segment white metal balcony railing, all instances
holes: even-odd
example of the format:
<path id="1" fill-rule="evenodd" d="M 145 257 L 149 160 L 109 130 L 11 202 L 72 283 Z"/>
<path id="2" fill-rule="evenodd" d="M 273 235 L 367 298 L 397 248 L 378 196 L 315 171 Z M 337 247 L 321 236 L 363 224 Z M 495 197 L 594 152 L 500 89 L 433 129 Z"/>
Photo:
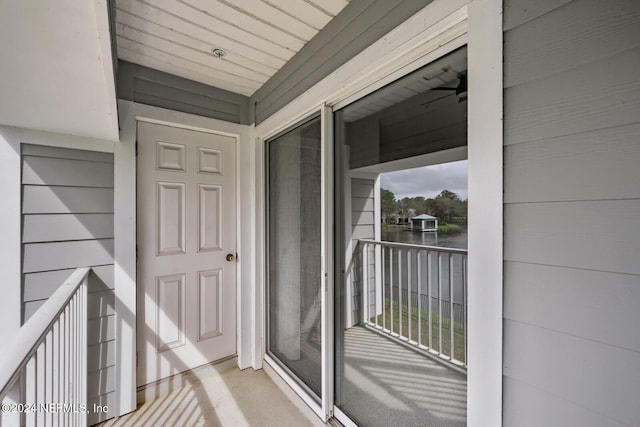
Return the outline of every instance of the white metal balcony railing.
<path id="1" fill-rule="evenodd" d="M 354 295 L 362 302 L 362 321 L 367 325 L 465 368 L 467 363 L 467 250 L 360 239 L 357 244 L 351 275 Z M 359 289 L 363 290 L 360 299 L 357 294 Z"/>
<path id="2" fill-rule="evenodd" d="M 87 288 L 89 268 L 78 268 L 22 327 L 3 352 L 0 364 L 0 401 L 2 405 L 0 426 L 86 426 L 87 422 Z"/>

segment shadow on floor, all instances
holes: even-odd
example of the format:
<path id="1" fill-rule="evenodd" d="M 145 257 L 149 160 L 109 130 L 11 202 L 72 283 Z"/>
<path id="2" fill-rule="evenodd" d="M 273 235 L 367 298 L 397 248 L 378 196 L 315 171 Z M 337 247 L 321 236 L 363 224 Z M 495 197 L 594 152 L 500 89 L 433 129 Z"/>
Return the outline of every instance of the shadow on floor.
<path id="1" fill-rule="evenodd" d="M 269 378 L 263 370 L 246 369 L 242 371 L 235 367 L 223 372 L 207 376 L 200 379 L 191 379 L 182 387 L 139 406 L 136 412 L 99 424 L 103 427 L 152 426 L 223 426 L 227 427 L 268 426 L 312 426 L 311 422 L 307 419 Z"/>
<path id="2" fill-rule="evenodd" d="M 365 327 L 355 327 L 345 331 L 344 401 L 339 407 L 361 425 L 369 427 L 406 426 L 458 427 L 466 426 L 466 375 L 412 349 Z"/>

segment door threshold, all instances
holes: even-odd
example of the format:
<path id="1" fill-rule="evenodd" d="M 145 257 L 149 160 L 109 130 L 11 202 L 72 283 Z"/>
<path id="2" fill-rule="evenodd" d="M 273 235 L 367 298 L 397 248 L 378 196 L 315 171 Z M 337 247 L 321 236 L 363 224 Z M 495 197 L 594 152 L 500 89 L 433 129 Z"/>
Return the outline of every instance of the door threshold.
<path id="1" fill-rule="evenodd" d="M 225 358 L 214 361 L 180 373 L 175 374 L 163 379 L 137 387 L 137 404 L 139 405 L 147 401 L 153 400 L 158 398 L 183 387 L 187 384 L 195 382 L 211 376 L 216 376 L 230 368 L 238 366 L 237 354 Z"/>

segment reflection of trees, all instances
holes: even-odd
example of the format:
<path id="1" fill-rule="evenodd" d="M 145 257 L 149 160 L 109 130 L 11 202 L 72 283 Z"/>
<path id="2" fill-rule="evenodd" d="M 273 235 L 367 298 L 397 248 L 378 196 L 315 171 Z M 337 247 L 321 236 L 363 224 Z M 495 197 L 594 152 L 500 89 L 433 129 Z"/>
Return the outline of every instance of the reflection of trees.
<path id="1" fill-rule="evenodd" d="M 435 198 L 425 198 L 420 196 L 411 198 L 407 197 L 396 201 L 395 195 L 392 191 L 385 189 L 381 189 L 381 212 L 384 217 L 391 217 L 426 214 L 437 217 L 441 222 L 448 223 L 457 223 L 466 224 L 467 220 L 467 200 L 463 200 L 455 193 L 446 189 L 441 191 Z"/>

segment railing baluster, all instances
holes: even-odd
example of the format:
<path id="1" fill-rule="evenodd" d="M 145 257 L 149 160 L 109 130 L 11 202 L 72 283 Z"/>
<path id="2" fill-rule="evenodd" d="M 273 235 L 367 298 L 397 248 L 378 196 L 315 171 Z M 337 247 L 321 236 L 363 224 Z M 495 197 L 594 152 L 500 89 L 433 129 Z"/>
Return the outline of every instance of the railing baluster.
<path id="1" fill-rule="evenodd" d="M 454 295 L 453 286 L 453 254 L 449 252 L 449 289 L 450 311 L 449 319 L 450 329 L 450 354 L 451 360 L 454 360 L 454 310 L 453 299 Z"/>
<path id="2" fill-rule="evenodd" d="M 403 334 L 403 327 L 402 304 L 402 297 L 403 293 L 402 290 L 403 286 L 402 277 L 402 259 L 403 249 L 398 249 L 398 333 L 401 337 Z"/>
<path id="3" fill-rule="evenodd" d="M 60 374 L 59 367 L 60 356 L 59 358 L 60 344 L 59 319 L 54 324 L 52 330 L 52 341 L 53 345 L 52 350 L 52 365 L 53 369 L 52 374 L 52 403 L 56 403 L 60 402 L 59 393 L 59 385 L 60 383 L 59 378 Z M 59 416 L 55 411 L 52 415 L 52 426 L 59 426 Z"/>
<path id="4" fill-rule="evenodd" d="M 394 331 L 394 316 L 393 303 L 393 299 L 394 291 L 393 293 L 394 282 L 393 271 L 394 273 L 393 264 L 394 264 L 393 260 L 393 256 L 394 252 L 393 248 L 389 248 L 389 255 L 390 263 L 389 261 L 390 281 L 390 309 L 389 307 L 390 315 L 390 330 L 392 334 Z"/>
<path id="5" fill-rule="evenodd" d="M 416 299 L 417 311 L 417 333 L 418 337 L 417 342 L 420 347 L 422 344 L 422 330 L 421 332 L 422 318 L 421 314 L 422 312 L 422 301 L 421 294 L 422 296 L 421 283 L 421 251 L 417 249 L 416 254 L 416 285 L 417 291 Z"/>
<path id="6" fill-rule="evenodd" d="M 360 280 L 362 292 L 362 295 L 360 299 L 362 306 L 361 315 L 362 319 L 366 322 L 367 317 L 366 308 L 367 281 L 366 266 L 367 268 L 366 243 L 363 243 L 361 247 L 361 267 L 360 271 L 361 273 Z"/>
<path id="7" fill-rule="evenodd" d="M 46 372 L 45 373 L 46 363 L 46 343 L 43 343 L 37 348 L 35 357 L 36 363 L 36 379 L 35 377 L 36 385 L 36 399 L 28 404 L 37 404 L 45 402 Z M 36 411 L 35 426 L 44 426 L 44 413 L 40 411 Z"/>
<path id="8" fill-rule="evenodd" d="M 428 314 L 428 320 L 427 324 L 428 328 L 428 345 L 429 349 L 433 349 L 432 330 L 432 323 L 433 319 L 431 307 L 431 298 L 432 280 L 431 276 L 433 271 L 432 269 L 433 265 L 432 261 L 431 252 L 427 250 L 427 292 Z"/>
<path id="9" fill-rule="evenodd" d="M 53 402 L 53 359 L 53 329 L 46 335 L 45 342 L 45 352 L 46 356 L 45 375 L 45 392 L 44 403 L 49 403 Z M 48 411 L 45 415 L 45 425 L 52 425 L 53 415 Z"/>
<path id="10" fill-rule="evenodd" d="M 467 356 L 467 272 L 466 270 L 467 256 L 463 254 L 462 259 L 462 278 L 463 284 L 462 288 L 463 298 L 463 327 L 464 359 L 464 365 L 466 368 L 468 359 Z"/>
<path id="11" fill-rule="evenodd" d="M 439 344 L 438 353 L 441 354 L 443 353 L 442 348 L 442 317 L 443 319 L 442 312 L 442 260 L 441 253 L 439 252 L 437 253 L 438 273 L 438 318 L 439 316 L 438 325 L 438 334 Z"/>
<path id="12" fill-rule="evenodd" d="M 80 350 L 79 346 L 78 326 L 79 309 L 78 306 L 78 293 L 73 298 L 73 303 L 74 321 L 72 325 L 73 327 L 74 342 L 73 369 L 73 375 L 74 379 L 73 388 L 73 398 L 71 402 L 74 406 L 73 419 L 73 423 L 76 427 L 78 424 L 78 413 L 74 411 L 77 409 L 79 395 L 78 390 L 80 379 L 78 375 L 78 369 L 79 361 L 78 354 Z"/>
<path id="13" fill-rule="evenodd" d="M 382 328 L 386 330 L 386 305 L 385 301 L 386 299 L 386 248 L 382 247 L 381 251 L 382 267 L 382 301 L 381 299 L 382 307 Z M 376 325 L 379 326 L 377 322 Z"/>
<path id="14" fill-rule="evenodd" d="M 65 311 L 65 367 L 64 384 L 65 382 L 64 391 L 64 402 L 69 402 L 70 395 L 69 391 L 70 387 L 69 379 L 70 373 L 70 357 L 71 357 L 69 348 L 71 343 L 70 336 L 70 309 L 68 305 Z M 64 426 L 69 424 L 69 414 L 66 410 L 64 413 L 63 422 Z"/>
<path id="15" fill-rule="evenodd" d="M 83 300 L 81 316 L 82 321 L 80 322 L 82 342 L 82 358 L 81 371 L 82 375 L 81 388 L 82 386 L 81 402 L 88 404 L 88 392 L 87 388 L 88 386 L 88 355 L 87 351 L 88 347 L 87 322 L 88 316 L 88 298 L 89 300 L 88 291 L 88 276 L 85 276 L 81 287 L 82 302 Z M 83 413 L 82 418 L 83 422 L 81 423 L 82 427 L 87 427 L 87 415 Z"/>
<path id="16" fill-rule="evenodd" d="M 408 340 L 411 341 L 412 339 L 412 324 L 411 320 L 412 316 L 412 307 L 411 280 L 412 279 L 411 272 L 411 258 L 412 250 L 408 248 L 407 253 L 407 259 L 406 263 L 407 267 L 407 284 L 408 306 L 407 310 L 408 326 Z"/>
<path id="17" fill-rule="evenodd" d="M 25 399 L 24 403 L 29 405 L 37 402 L 37 394 L 36 390 L 37 384 L 37 355 L 34 355 L 28 363 L 25 369 Z M 32 411 L 27 411 L 25 414 L 26 425 L 34 425 L 36 421 L 36 414 Z"/>

